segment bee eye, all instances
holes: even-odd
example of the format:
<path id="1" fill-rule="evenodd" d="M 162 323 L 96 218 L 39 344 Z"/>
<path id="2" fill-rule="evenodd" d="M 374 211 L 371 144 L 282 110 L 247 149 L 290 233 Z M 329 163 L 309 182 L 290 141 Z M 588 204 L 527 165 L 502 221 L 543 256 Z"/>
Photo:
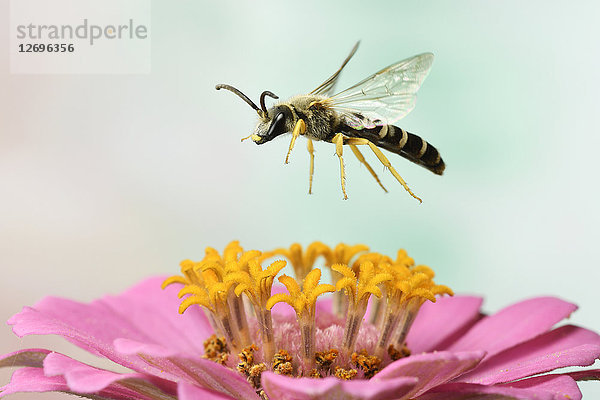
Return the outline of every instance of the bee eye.
<path id="1" fill-rule="evenodd" d="M 276 115 L 271 124 L 267 133 L 266 137 L 269 141 L 275 137 L 285 133 L 285 116 L 283 112 L 281 112 Z"/>

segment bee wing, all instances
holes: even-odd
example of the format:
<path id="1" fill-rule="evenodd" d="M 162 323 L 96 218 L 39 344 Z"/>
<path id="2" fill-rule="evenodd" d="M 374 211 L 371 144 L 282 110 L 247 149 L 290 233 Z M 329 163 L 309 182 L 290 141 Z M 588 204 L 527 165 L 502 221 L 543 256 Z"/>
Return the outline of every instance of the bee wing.
<path id="1" fill-rule="evenodd" d="M 328 100 L 328 105 L 340 113 L 343 119 L 347 124 L 356 129 L 381 125 L 391 124 L 408 114 L 415 106 L 417 92 L 430 70 L 434 57 L 432 53 L 424 53 L 404 60 L 389 66 L 347 89 L 332 96 Z"/>
<path id="2" fill-rule="evenodd" d="M 360 41 L 358 41 L 354 46 L 351 51 L 337 71 L 325 81 L 310 93 L 314 95 L 327 95 L 334 90 L 337 80 L 339 76 L 343 69 L 353 56 L 359 47 Z"/>

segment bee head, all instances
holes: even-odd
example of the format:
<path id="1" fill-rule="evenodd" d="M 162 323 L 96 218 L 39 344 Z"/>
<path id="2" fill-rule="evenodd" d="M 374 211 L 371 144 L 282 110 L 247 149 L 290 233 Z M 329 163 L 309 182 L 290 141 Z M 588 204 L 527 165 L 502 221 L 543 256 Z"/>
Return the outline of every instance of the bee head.
<path id="1" fill-rule="evenodd" d="M 223 84 L 219 84 L 215 86 L 216 90 L 225 89 L 230 91 L 237 95 L 241 98 L 257 112 L 260 118 L 259 122 L 253 134 L 249 136 L 256 144 L 261 144 L 271 140 L 275 137 L 280 135 L 286 132 L 285 128 L 287 116 L 283 111 L 277 112 L 278 107 L 267 110 L 265 103 L 265 97 L 268 96 L 275 99 L 279 97 L 269 91 L 264 91 L 260 96 L 260 108 L 247 96 L 237 89 L 229 85 Z M 290 112 L 288 109 L 287 111 L 288 115 Z"/>
<path id="2" fill-rule="evenodd" d="M 254 133 L 250 136 L 256 144 L 262 144 L 272 140 L 276 137 L 291 131 L 294 127 L 289 127 L 293 120 L 292 112 L 289 107 L 284 105 L 280 105 L 271 108 L 264 114 L 265 116 L 260 118 L 255 128 Z"/>

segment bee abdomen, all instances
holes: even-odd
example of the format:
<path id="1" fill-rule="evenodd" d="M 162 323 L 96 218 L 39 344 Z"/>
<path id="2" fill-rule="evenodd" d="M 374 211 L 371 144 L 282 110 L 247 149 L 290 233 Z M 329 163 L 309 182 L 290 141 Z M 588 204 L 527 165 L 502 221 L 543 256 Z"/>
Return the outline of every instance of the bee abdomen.
<path id="1" fill-rule="evenodd" d="M 344 132 L 352 136 L 363 137 L 369 140 L 378 146 L 397 154 L 431 171 L 436 174 L 441 175 L 445 168 L 445 164 L 438 150 L 432 145 L 417 135 L 408 132 L 398 127 L 391 125 L 384 125 L 371 128 L 365 128 L 361 130 L 357 130 L 351 129 L 351 132 Z"/>

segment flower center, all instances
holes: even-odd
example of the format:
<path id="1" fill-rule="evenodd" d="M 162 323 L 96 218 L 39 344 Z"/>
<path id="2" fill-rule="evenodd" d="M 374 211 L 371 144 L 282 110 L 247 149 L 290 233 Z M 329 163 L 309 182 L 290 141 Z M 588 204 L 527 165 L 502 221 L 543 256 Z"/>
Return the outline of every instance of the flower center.
<path id="1" fill-rule="evenodd" d="M 451 288 L 433 283 L 434 272 L 428 266 L 416 265 L 403 249 L 399 251 L 395 260 L 385 255 L 368 251 L 368 247 L 363 245 L 350 246 L 343 244 L 331 248 L 319 242 L 311 243 L 304 252 L 298 243 L 288 248 L 263 253 L 255 250 L 246 251 L 234 240 L 221 253 L 208 247 L 204 259 L 197 262 L 186 260 L 180 263 L 182 275 L 168 278 L 163 284 L 163 288 L 174 283 L 184 284 L 178 295 L 183 299 L 179 308 L 180 313 L 197 304 L 203 308 L 215 334 L 204 342 L 205 352 L 203 357 L 241 372 L 260 394 L 260 374 L 267 369 L 281 375 L 318 377 L 333 376 L 343 379 L 371 378 L 383 367 L 393 361 L 411 355 L 406 345 L 406 337 L 421 306 L 425 301 L 435 302 L 438 295 L 452 295 Z M 284 274 L 277 278 L 287 288 L 287 293 L 272 293 L 273 280 L 287 264 L 285 260 L 277 260 L 262 268 L 266 260 L 280 255 L 288 259 L 294 268 L 295 278 Z M 317 311 L 317 299 L 327 292 L 333 292 L 333 312 Z M 334 285 L 321 283 L 321 269 L 313 267 L 319 258 L 324 259 L 324 266 L 330 269 Z M 286 303 L 293 309 L 295 316 L 272 314 L 271 310 L 278 303 Z M 364 317 L 370 306 L 368 321 Z"/>

